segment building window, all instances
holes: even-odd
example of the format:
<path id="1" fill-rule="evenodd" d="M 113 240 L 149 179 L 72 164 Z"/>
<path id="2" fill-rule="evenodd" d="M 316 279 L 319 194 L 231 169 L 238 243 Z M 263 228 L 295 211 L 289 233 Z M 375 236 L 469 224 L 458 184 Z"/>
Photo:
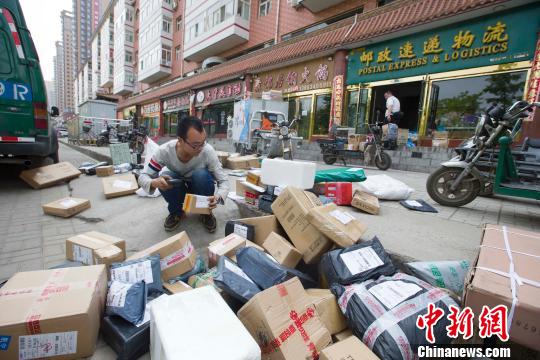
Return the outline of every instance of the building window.
<path id="1" fill-rule="evenodd" d="M 225 20 L 225 4 L 218 9 L 215 10 L 212 15 L 212 27 L 213 27 L 221 23 Z"/>
<path id="2" fill-rule="evenodd" d="M 133 10 L 129 8 L 126 8 L 126 21 L 132 22 L 133 20 Z"/>
<path id="3" fill-rule="evenodd" d="M 169 5 L 171 5 L 172 1 L 173 0 L 165 0 L 163 1 Z"/>
<path id="4" fill-rule="evenodd" d="M 113 73 L 113 64 L 110 64 L 109 67 L 109 75 L 112 75 Z"/>
<path id="5" fill-rule="evenodd" d="M 144 70 L 144 61 L 142 58 L 140 61 L 140 70 Z"/>
<path id="6" fill-rule="evenodd" d="M 134 81 L 134 77 L 132 72 L 128 71 L 127 70 L 124 74 L 125 82 L 126 83 L 130 85 L 133 85 Z"/>
<path id="7" fill-rule="evenodd" d="M 249 20 L 250 8 L 250 4 L 248 0 L 238 0 L 238 5 L 237 14 L 240 15 L 243 19 L 248 20 Z"/>
<path id="8" fill-rule="evenodd" d="M 172 50 L 170 46 L 164 45 L 162 46 L 161 59 L 161 63 L 162 65 L 171 66 L 172 60 Z"/>
<path id="9" fill-rule="evenodd" d="M 199 34 L 199 23 L 196 23 L 189 28 L 189 31 L 187 35 L 187 41 L 195 39 Z"/>
<path id="10" fill-rule="evenodd" d="M 377 4 L 379 8 L 380 7 L 386 5 L 387 5 L 393 2 L 395 0 L 378 0 Z"/>
<path id="11" fill-rule="evenodd" d="M 126 30 L 125 34 L 125 38 L 126 42 L 128 42 L 133 43 L 134 37 L 133 32 L 130 30 Z"/>
<path id="12" fill-rule="evenodd" d="M 269 0 L 260 0 L 259 5 L 259 17 L 261 17 L 265 16 L 269 14 L 270 10 L 271 1 Z"/>
<path id="13" fill-rule="evenodd" d="M 181 48 L 182 47 L 179 46 L 175 47 L 175 58 L 178 62 L 180 60 L 181 56 Z"/>
<path id="14" fill-rule="evenodd" d="M 178 32 L 182 30 L 182 17 L 180 16 L 176 18 L 176 31 Z"/>
<path id="15" fill-rule="evenodd" d="M 133 55 L 131 51 L 127 50 L 125 52 L 125 61 L 127 64 L 131 64 L 133 61 Z"/>
<path id="16" fill-rule="evenodd" d="M 163 23 L 162 21 L 163 27 L 163 31 L 167 33 L 171 33 L 171 27 L 172 19 L 171 19 L 167 17 L 163 17 Z"/>

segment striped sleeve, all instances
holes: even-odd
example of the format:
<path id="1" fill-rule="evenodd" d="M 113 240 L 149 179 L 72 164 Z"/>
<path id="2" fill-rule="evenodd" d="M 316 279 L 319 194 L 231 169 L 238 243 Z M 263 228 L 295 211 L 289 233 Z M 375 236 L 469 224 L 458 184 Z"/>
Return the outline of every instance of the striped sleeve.
<path id="1" fill-rule="evenodd" d="M 148 193 L 152 193 L 154 189 L 151 189 L 151 184 L 152 180 L 158 177 L 159 173 L 165 165 L 163 159 L 162 161 L 164 148 L 160 147 L 154 154 L 150 160 L 145 166 L 143 170 L 140 174 L 138 181 L 139 185 Z"/>
<path id="2" fill-rule="evenodd" d="M 163 166 L 153 157 L 154 158 L 151 158 L 149 162 L 148 167 L 156 172 L 160 172 L 161 171 Z"/>

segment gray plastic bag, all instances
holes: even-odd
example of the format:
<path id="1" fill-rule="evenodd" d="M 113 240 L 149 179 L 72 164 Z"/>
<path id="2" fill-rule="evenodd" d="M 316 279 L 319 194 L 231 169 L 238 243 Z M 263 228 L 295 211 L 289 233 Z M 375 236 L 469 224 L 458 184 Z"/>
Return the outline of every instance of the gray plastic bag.
<path id="1" fill-rule="evenodd" d="M 414 262 L 405 264 L 408 270 L 415 276 L 425 281 L 434 286 L 447 289 L 453 292 L 457 295 L 461 297 L 463 292 L 465 278 L 470 267 L 470 263 L 465 260 L 460 261 L 443 261 L 421 262 Z"/>
<path id="2" fill-rule="evenodd" d="M 115 263 L 111 264 L 111 280 L 127 283 L 135 283 L 141 281 L 145 281 L 148 291 L 153 291 L 164 292 L 162 285 L 160 261 L 160 256 L 157 254 L 138 259 L 126 261 L 121 263 Z"/>
<path id="3" fill-rule="evenodd" d="M 220 256 L 217 267 L 217 274 L 214 278 L 214 281 L 218 287 L 228 294 L 242 302 L 245 303 L 261 290 L 257 284 L 236 264 L 225 256 Z"/>
<path id="4" fill-rule="evenodd" d="M 107 315 L 117 315 L 129 322 L 135 325 L 143 320 L 147 299 L 147 291 L 145 282 L 143 281 L 131 284 L 125 283 L 118 281 L 112 281 L 110 284 L 107 295 L 106 308 Z"/>

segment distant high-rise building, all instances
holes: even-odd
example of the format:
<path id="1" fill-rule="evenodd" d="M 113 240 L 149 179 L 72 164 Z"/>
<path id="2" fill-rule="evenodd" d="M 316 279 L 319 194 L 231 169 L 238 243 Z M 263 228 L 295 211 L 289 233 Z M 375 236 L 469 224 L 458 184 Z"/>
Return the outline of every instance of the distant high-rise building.
<path id="1" fill-rule="evenodd" d="M 92 0 L 91 8 L 92 8 L 91 22 L 92 24 L 92 31 L 90 32 L 94 33 L 97 30 L 99 22 L 107 9 L 111 1 L 112 0 Z"/>
<path id="2" fill-rule="evenodd" d="M 87 60 L 91 58 L 90 51 L 90 40 L 94 23 L 94 19 L 93 6 L 94 0 L 73 0 L 73 12 L 75 35 L 74 41 L 76 58 L 76 66 L 75 71 L 77 72 L 83 67 Z M 97 17 L 99 18 L 99 8 Z"/>
<path id="3" fill-rule="evenodd" d="M 64 54 L 63 45 L 61 41 L 56 41 L 55 45 L 56 49 L 56 54 L 53 59 L 54 67 L 54 81 L 55 99 L 55 103 L 53 104 L 59 108 L 60 113 L 63 113 L 65 108 L 65 98 L 64 75 Z"/>
<path id="4" fill-rule="evenodd" d="M 75 107 L 74 102 L 73 84 L 76 75 L 75 30 L 74 18 L 71 12 L 65 10 L 61 12 L 63 47 L 63 69 L 64 77 L 63 81 L 64 105 L 64 112 L 74 112 Z"/>

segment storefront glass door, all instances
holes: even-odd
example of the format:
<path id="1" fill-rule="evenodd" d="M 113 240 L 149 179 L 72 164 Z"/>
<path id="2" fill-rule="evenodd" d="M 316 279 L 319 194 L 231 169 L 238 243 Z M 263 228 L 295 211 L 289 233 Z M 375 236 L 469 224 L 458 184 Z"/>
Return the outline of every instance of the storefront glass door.
<path id="1" fill-rule="evenodd" d="M 298 103 L 298 112 L 297 116 L 299 117 L 298 131 L 298 135 L 304 139 L 308 140 L 310 136 L 310 128 L 312 109 L 312 96 L 307 96 L 305 97 L 301 97 L 297 99 Z"/>
<path id="2" fill-rule="evenodd" d="M 330 106 L 331 100 L 331 94 L 323 94 L 319 95 L 316 95 L 316 103 L 315 109 L 313 129 L 312 134 L 315 135 L 327 135 L 329 131 Z"/>

